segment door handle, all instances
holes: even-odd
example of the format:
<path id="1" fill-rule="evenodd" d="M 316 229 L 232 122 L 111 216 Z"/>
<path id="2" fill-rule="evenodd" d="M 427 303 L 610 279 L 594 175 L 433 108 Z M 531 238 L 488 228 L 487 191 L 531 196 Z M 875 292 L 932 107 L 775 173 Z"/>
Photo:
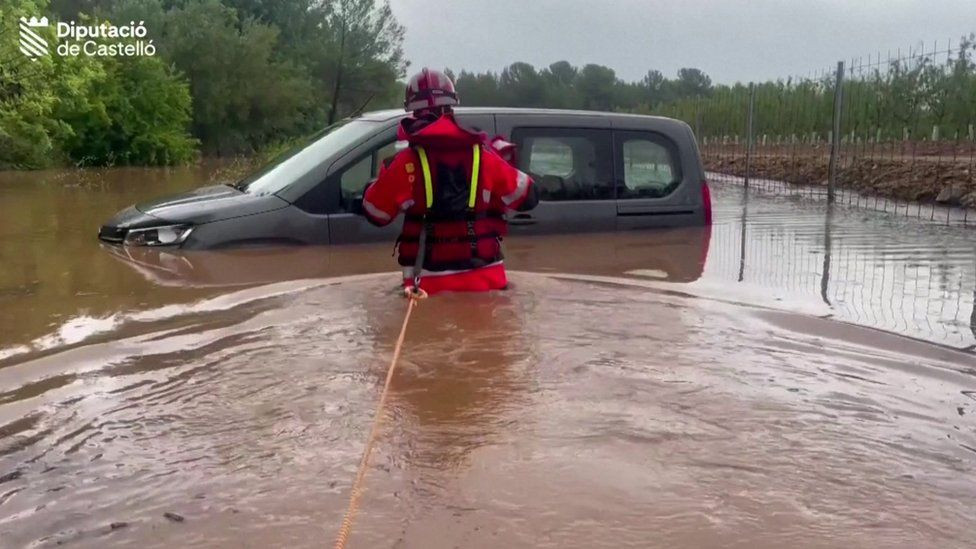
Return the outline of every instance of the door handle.
<path id="1" fill-rule="evenodd" d="M 529 214 L 525 213 L 517 213 L 509 220 L 509 224 L 514 225 L 529 225 L 536 224 L 537 220 Z"/>

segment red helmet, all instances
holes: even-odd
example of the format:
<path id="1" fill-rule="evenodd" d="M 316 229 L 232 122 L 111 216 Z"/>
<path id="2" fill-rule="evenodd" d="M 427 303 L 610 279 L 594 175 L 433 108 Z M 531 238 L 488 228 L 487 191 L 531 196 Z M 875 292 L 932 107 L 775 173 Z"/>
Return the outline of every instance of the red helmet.
<path id="1" fill-rule="evenodd" d="M 423 68 L 420 72 L 411 77 L 406 88 L 404 106 L 405 110 L 412 111 L 441 106 L 454 106 L 459 104 L 459 100 L 455 90 L 454 84 L 450 78 L 440 71 Z"/>

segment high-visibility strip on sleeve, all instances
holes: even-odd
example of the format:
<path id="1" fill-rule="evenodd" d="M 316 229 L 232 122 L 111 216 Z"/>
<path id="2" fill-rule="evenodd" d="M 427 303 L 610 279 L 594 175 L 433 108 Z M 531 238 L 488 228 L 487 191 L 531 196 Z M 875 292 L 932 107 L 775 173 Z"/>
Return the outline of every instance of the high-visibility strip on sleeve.
<path id="1" fill-rule="evenodd" d="M 429 165 L 425 150 L 421 147 L 417 147 L 416 150 L 420 159 L 425 188 L 426 202 L 426 206 L 428 209 L 432 207 L 433 203 L 433 194 L 431 177 Z"/>
<path id="2" fill-rule="evenodd" d="M 480 145 L 476 144 L 473 147 L 473 162 L 472 166 L 468 205 L 468 209 L 474 209 L 477 195 L 476 192 L 479 178 L 480 162 Z"/>
<path id="3" fill-rule="evenodd" d="M 516 179 L 516 188 L 509 194 L 502 197 L 502 201 L 507 207 L 522 197 L 526 192 L 528 188 L 528 175 L 519 170 Z"/>
<path id="4" fill-rule="evenodd" d="M 379 221 L 384 222 L 388 222 L 392 220 L 391 216 L 380 209 L 369 201 L 364 199 L 362 205 L 365 211 L 373 217 Z"/>

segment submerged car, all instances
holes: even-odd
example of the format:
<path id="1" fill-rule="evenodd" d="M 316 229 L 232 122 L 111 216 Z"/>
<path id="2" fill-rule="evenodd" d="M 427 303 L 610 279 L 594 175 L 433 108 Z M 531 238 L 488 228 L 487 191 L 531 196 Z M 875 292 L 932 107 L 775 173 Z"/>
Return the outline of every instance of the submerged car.
<path id="1" fill-rule="evenodd" d="M 567 233 L 710 224 L 711 212 L 710 198 L 696 141 L 688 124 L 668 118 L 601 112 L 504 108 L 460 108 L 455 111 L 458 122 L 469 129 L 502 136 L 516 144 L 519 168 L 533 176 L 541 200 L 534 210 L 509 216 L 510 234 Z M 397 153 L 396 128 L 406 113 L 397 109 L 363 114 L 327 127 L 238 183 L 203 187 L 186 193 L 143 202 L 122 210 L 100 228 L 98 235 L 103 242 L 132 246 L 165 246 L 195 249 L 268 244 L 336 244 L 394 240 L 400 230 L 395 224 L 379 229 L 355 213 L 366 185 L 376 176 L 382 162 Z"/>
<path id="2" fill-rule="evenodd" d="M 105 246 L 110 255 L 132 269 L 152 285 L 191 288 L 246 286 L 301 279 L 317 279 L 373 273 L 390 273 L 390 256 L 385 253 L 377 253 L 377 246 L 312 247 L 308 246 L 242 247 L 202 253 L 186 253 L 172 247 Z M 634 231 L 586 235 L 552 235 L 509 242 L 506 251 L 506 264 L 512 271 L 526 271 L 555 275 L 566 274 L 611 277 L 635 277 L 675 283 L 689 283 L 698 280 L 703 274 L 711 238 L 711 226 L 691 226 L 672 229 L 640 232 Z"/>

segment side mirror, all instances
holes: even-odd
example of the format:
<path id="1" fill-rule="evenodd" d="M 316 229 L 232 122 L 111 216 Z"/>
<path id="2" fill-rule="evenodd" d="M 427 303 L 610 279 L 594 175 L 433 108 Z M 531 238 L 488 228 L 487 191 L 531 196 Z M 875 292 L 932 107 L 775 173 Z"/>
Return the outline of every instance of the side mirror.
<path id="1" fill-rule="evenodd" d="M 363 207 L 363 195 L 357 195 L 351 198 L 349 206 L 349 211 L 354 214 L 362 216 L 365 215 Z"/>
<path id="2" fill-rule="evenodd" d="M 369 187 L 375 182 L 375 178 L 367 183 L 361 192 L 352 196 L 349 200 L 348 209 L 351 213 L 362 216 L 365 215 L 363 204 L 364 196 Z"/>

